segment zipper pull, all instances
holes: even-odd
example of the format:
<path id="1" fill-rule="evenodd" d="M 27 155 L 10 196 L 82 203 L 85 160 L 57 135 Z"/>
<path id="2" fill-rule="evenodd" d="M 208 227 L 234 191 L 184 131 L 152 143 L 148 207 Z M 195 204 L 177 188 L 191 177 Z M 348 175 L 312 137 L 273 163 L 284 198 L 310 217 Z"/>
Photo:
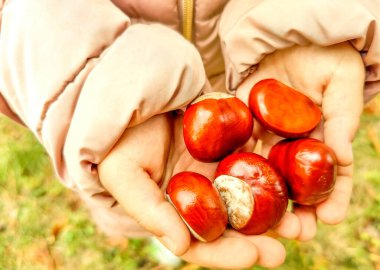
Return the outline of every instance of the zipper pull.
<path id="1" fill-rule="evenodd" d="M 182 33 L 185 38 L 191 42 L 193 37 L 193 26 L 194 6 L 194 0 L 181 0 L 182 2 Z"/>

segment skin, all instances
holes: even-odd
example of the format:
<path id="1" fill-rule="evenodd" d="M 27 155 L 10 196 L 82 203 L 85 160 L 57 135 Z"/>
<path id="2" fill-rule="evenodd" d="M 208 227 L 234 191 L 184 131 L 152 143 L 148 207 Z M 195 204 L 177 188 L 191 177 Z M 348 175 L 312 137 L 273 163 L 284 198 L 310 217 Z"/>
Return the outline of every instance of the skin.
<path id="1" fill-rule="evenodd" d="M 99 175 L 103 185 L 124 209 L 126 213 L 159 239 L 163 244 L 175 254 L 190 262 L 207 267 L 226 268 L 247 268 L 255 264 L 267 267 L 275 267 L 283 263 L 285 258 L 285 249 L 275 237 L 306 239 L 310 239 L 315 235 L 317 218 L 326 223 L 335 224 L 343 220 L 348 207 L 352 186 L 352 152 L 351 143 L 358 125 L 363 103 L 362 98 L 364 70 L 360 55 L 346 44 L 326 48 L 312 47 L 295 47 L 269 55 L 260 64 L 259 69 L 243 82 L 236 93 L 239 98 L 247 103 L 250 88 L 255 82 L 268 77 L 276 78 L 308 94 L 322 108 L 325 121 L 311 136 L 324 139 L 337 154 L 339 166 L 336 188 L 327 201 L 315 207 L 295 207 L 294 212 L 287 212 L 278 226 L 266 235 L 247 236 L 228 229 L 221 238 L 209 243 L 202 243 L 191 239 L 189 232 L 174 208 L 164 198 L 162 184 L 177 172 L 188 170 L 200 173 L 212 179 L 217 163 L 201 163 L 192 158 L 184 145 L 182 133 L 182 116 L 169 113 L 156 116 L 137 126 L 127 129 L 117 143 L 98 167 Z M 266 155 L 270 146 L 274 144 L 279 138 L 263 131 L 256 122 L 252 138 L 241 150 L 252 150 L 259 138 L 262 142 L 262 154 Z"/>

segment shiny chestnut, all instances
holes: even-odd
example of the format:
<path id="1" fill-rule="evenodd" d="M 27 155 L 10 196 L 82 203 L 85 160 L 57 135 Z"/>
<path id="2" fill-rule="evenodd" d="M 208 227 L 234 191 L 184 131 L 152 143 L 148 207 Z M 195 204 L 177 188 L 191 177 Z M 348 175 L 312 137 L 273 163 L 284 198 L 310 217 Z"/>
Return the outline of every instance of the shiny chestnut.
<path id="1" fill-rule="evenodd" d="M 186 146 L 191 155 L 196 159 L 203 162 L 212 162 L 220 160 L 237 149 L 239 147 L 245 144 L 252 134 L 253 124 L 253 117 L 248 107 L 241 101 L 237 98 L 224 93 L 214 92 L 202 96 L 193 102 L 185 111 L 183 123 L 183 133 Z"/>
<path id="2" fill-rule="evenodd" d="M 239 232 L 246 234 L 261 234 L 277 225 L 285 213 L 288 205 L 288 195 L 286 185 L 283 179 L 268 162 L 264 157 L 253 153 L 235 153 L 228 156 L 220 162 L 217 168 L 214 184 L 221 195 L 227 207 L 230 225 Z"/>
<path id="3" fill-rule="evenodd" d="M 319 123 L 321 119 L 321 112 L 319 108 L 310 98 L 294 89 L 274 79 L 266 79 L 255 84 L 251 90 L 249 97 L 249 106 L 254 116 L 263 127 L 272 132 L 280 136 L 287 138 L 295 138 L 304 137 L 311 133 Z"/>
<path id="4" fill-rule="evenodd" d="M 316 139 L 308 138 L 293 140 L 285 140 L 281 141 L 272 147 L 268 157 L 269 161 L 280 173 L 284 178 L 288 186 L 289 193 L 289 197 L 298 204 L 307 205 L 314 205 L 326 200 L 333 190 L 335 184 L 337 171 L 337 160 L 335 154 L 332 149 L 322 142 Z"/>
<path id="5" fill-rule="evenodd" d="M 172 177 L 169 182 L 166 191 L 166 195 L 169 201 L 176 209 L 194 237 L 203 242 L 207 242 L 212 241 L 219 237 L 225 231 L 228 220 L 226 208 L 218 192 L 209 179 L 198 173 L 186 171 L 177 174 Z"/>

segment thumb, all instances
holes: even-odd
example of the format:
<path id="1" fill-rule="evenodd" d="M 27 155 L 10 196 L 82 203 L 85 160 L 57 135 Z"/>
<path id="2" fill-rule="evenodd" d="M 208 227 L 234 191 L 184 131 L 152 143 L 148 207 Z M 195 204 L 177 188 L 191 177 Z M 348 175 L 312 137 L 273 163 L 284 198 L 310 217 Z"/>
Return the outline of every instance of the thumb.
<path id="1" fill-rule="evenodd" d="M 190 236 L 189 231 L 172 205 L 166 201 L 162 192 L 154 181 L 150 177 L 149 173 L 146 171 L 134 161 L 111 153 L 98 167 L 99 175 L 103 185 L 121 205 L 127 214 L 136 221 L 143 227 L 154 235 L 171 251 L 177 255 L 181 255 L 186 252 L 190 245 Z"/>
<path id="2" fill-rule="evenodd" d="M 360 118 L 363 106 L 364 69 L 361 58 L 356 52 L 348 51 L 346 57 L 342 59 L 338 68 L 335 72 L 323 95 L 322 109 L 324 117 L 324 140 L 326 144 L 332 148 L 336 155 L 338 163 L 337 177 L 334 190 L 328 199 L 317 207 L 316 212 L 318 217 L 325 223 L 332 224 L 336 224 L 342 221 L 345 217 L 350 201 L 352 190 L 352 169 L 353 159 L 352 142 L 360 123 Z"/>
<path id="3" fill-rule="evenodd" d="M 341 49 L 344 51 L 344 56 L 325 90 L 323 96 L 322 108 L 324 119 L 324 137 L 325 143 L 333 149 L 337 157 L 339 166 L 347 166 L 351 164 L 353 160 L 352 149 L 352 142 L 360 123 L 360 118 L 363 107 L 364 69 L 362 61 L 359 54 L 348 46 Z"/>

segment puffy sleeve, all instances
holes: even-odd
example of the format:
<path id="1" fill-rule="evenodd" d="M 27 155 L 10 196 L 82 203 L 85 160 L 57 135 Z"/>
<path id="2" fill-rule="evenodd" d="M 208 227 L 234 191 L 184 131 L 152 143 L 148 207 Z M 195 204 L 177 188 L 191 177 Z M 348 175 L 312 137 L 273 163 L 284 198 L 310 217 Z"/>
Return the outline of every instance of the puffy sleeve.
<path id="1" fill-rule="evenodd" d="M 287 48 L 296 45 L 304 45 L 312 43 L 322 46 L 327 46 L 347 41 L 361 53 L 366 69 L 366 81 L 364 95 L 366 102 L 375 96 L 380 90 L 380 1 L 366 0 L 307 0 L 303 1 L 295 0 L 257 0 L 253 1 L 237 0 L 231 0 L 223 12 L 219 30 L 226 68 L 227 88 L 233 91 L 246 76 L 255 70 L 256 66 L 264 56 L 276 50 Z"/>
<path id="2" fill-rule="evenodd" d="M 108 0 L 23 0 L 8 0 L 2 10 L 0 45 L 0 104 L 2 111 L 23 123 L 32 131 L 44 146 L 51 157 L 58 175 L 65 185 L 93 197 L 113 203 L 113 199 L 108 197 L 98 178 L 97 166 L 116 142 L 126 128 L 136 125 L 155 115 L 183 107 L 200 93 L 205 83 L 206 79 L 201 57 L 193 46 L 177 33 L 161 25 L 131 25 L 129 18 Z"/>

